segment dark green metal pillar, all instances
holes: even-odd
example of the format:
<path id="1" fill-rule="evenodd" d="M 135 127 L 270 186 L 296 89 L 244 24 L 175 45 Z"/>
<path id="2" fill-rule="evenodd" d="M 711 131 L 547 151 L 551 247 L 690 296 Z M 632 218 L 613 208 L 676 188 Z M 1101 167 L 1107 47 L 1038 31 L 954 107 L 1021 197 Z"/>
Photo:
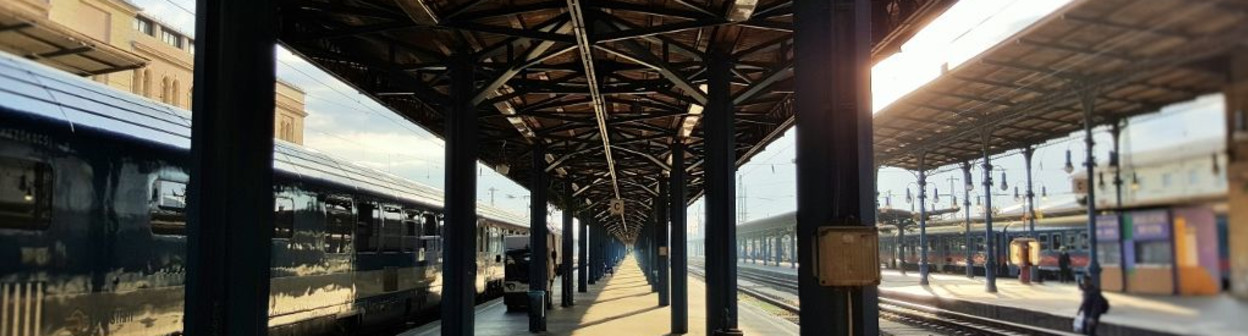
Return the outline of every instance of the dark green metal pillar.
<path id="1" fill-rule="evenodd" d="M 671 225 L 671 285 L 672 297 L 671 320 L 671 333 L 676 334 L 683 334 L 688 332 L 688 290 L 687 280 L 688 264 L 686 212 L 685 194 L 686 188 L 685 182 L 684 145 L 680 140 L 676 140 L 672 145 L 669 206 Z"/>
<path id="2" fill-rule="evenodd" d="M 273 124 L 275 65 L 275 1 L 201 1 L 197 2 L 196 29 L 200 36 L 195 43 L 200 53 L 195 55 L 193 119 L 191 145 L 190 183 L 188 193 L 188 265 L 185 290 L 185 318 L 183 329 L 187 335 L 265 335 L 268 325 L 268 305 L 270 282 L 270 241 L 273 234 Z"/>
<path id="3" fill-rule="evenodd" d="M 800 318 L 802 335 L 879 335 L 878 323 L 877 288 L 873 286 L 826 287 L 819 285 L 815 270 L 816 235 L 819 228 L 825 226 L 875 226 L 875 192 L 872 141 L 872 114 L 870 88 L 871 0 L 794 0 L 796 113 L 797 217 L 799 297 L 802 304 Z"/>

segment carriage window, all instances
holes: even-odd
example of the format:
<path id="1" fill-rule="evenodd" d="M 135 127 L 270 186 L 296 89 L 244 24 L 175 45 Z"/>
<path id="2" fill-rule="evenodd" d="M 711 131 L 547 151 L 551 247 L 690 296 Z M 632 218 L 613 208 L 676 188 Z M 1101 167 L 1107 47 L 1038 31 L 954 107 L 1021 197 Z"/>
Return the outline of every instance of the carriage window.
<path id="1" fill-rule="evenodd" d="M 381 234 L 383 238 L 382 245 L 382 251 L 402 251 L 404 232 L 403 215 L 400 208 L 388 205 L 383 207 L 383 215 L 382 213 L 383 223 L 381 229 Z"/>
<path id="2" fill-rule="evenodd" d="M 415 210 L 404 210 L 403 224 L 404 228 L 403 233 L 405 237 L 410 236 L 420 236 L 422 231 L 420 222 L 421 220 L 421 215 L 419 211 Z"/>
<path id="3" fill-rule="evenodd" d="M 483 231 L 481 227 L 479 222 L 476 231 L 476 241 L 477 251 L 480 252 L 484 252 L 483 235 Z"/>
<path id="4" fill-rule="evenodd" d="M 288 239 L 293 237 L 294 225 L 294 200 L 286 197 L 276 197 L 274 200 L 274 238 Z"/>
<path id="5" fill-rule="evenodd" d="M 324 247 L 326 253 L 350 253 L 351 237 L 353 226 L 355 220 L 352 211 L 352 200 L 347 197 L 330 197 L 325 200 L 326 218 L 326 226 Z"/>
<path id="6" fill-rule="evenodd" d="M 1067 241 L 1066 245 L 1068 246 L 1068 250 L 1075 250 L 1080 248 L 1080 245 L 1078 241 L 1076 236 L 1072 234 L 1067 236 Z"/>
<path id="7" fill-rule="evenodd" d="M 50 225 L 51 206 L 52 172 L 48 164 L 12 159 L 0 158 L 0 228 L 8 228 L 34 230 L 44 230 Z"/>
<path id="8" fill-rule="evenodd" d="M 153 187 L 151 213 L 151 229 L 154 234 L 185 235 L 186 229 L 185 207 L 186 187 L 185 183 L 163 180 L 157 180 Z"/>
<path id="9" fill-rule="evenodd" d="M 9 228 L 39 230 L 45 229 L 50 225 L 51 199 L 51 169 L 47 164 L 22 160 L 0 158 L 0 228 Z"/>
<path id="10" fill-rule="evenodd" d="M 981 236 L 975 238 L 976 242 L 976 251 L 984 251 L 985 249 L 985 238 Z"/>
<path id="11" fill-rule="evenodd" d="M 438 221 L 435 215 L 431 214 L 427 214 L 423 216 L 424 220 L 424 231 L 423 235 L 428 236 L 438 236 Z"/>
<path id="12" fill-rule="evenodd" d="M 376 252 L 379 246 L 379 235 L 377 221 L 380 221 L 380 212 L 373 203 L 362 202 L 358 204 L 358 208 L 355 231 L 355 248 L 356 252 Z"/>
<path id="13" fill-rule="evenodd" d="M 1052 235 L 1052 244 L 1053 242 L 1052 250 L 1060 250 L 1063 245 L 1062 236 L 1060 233 L 1055 233 L 1053 234 Z"/>
<path id="14" fill-rule="evenodd" d="M 1084 232 L 1079 234 L 1079 243 L 1080 249 L 1084 250 L 1088 250 L 1089 248 L 1088 244 L 1089 242 L 1089 238 L 1088 233 Z"/>
<path id="15" fill-rule="evenodd" d="M 1049 239 L 1049 235 L 1045 234 L 1040 234 L 1038 238 L 1041 245 L 1041 249 L 1048 249 L 1050 244 Z"/>

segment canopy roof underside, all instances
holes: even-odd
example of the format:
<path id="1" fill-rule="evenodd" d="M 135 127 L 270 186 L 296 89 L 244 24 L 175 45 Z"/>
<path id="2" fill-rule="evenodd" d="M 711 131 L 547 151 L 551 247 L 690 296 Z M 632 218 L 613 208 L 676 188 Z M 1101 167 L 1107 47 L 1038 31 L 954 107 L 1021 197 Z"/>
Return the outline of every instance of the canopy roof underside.
<path id="1" fill-rule="evenodd" d="M 1123 0 L 1076 0 L 881 110 L 875 118 L 874 144 L 877 165 L 917 170 L 921 154 L 925 157 L 924 170 L 978 160 L 986 151 L 993 155 L 1063 137 L 1084 127 L 1084 99 L 1094 99 L 1093 124 L 1104 124 L 1141 114 L 1157 112 L 1164 106 L 1222 90 L 1229 77 L 1229 53 L 1248 42 L 1248 3 L 1243 1 Z"/>
<path id="2" fill-rule="evenodd" d="M 572 195 L 562 195 L 559 187 L 551 200 L 572 199 L 609 230 L 628 239 L 650 215 L 658 184 L 668 169 L 672 142 L 682 138 L 687 143 L 689 194 L 698 196 L 702 189 L 702 136 L 695 124 L 707 96 L 700 87 L 706 80 L 704 58 L 708 50 L 728 50 L 734 59 L 732 93 L 736 108 L 737 164 L 743 163 L 792 126 L 793 29 L 791 0 L 610 0 L 606 1 L 548 0 L 485 1 L 479 0 L 280 0 L 279 42 L 410 120 L 442 137 L 449 96 L 448 63 L 455 57 L 467 57 L 476 66 L 473 97 L 480 123 L 479 158 L 526 186 L 532 173 L 530 147 L 541 141 L 555 185 L 573 184 Z M 954 0 L 872 0 L 874 59 L 896 51 L 917 29 L 952 4 Z M 608 200 L 618 198 L 626 203 L 625 213 L 616 216 L 607 211 Z"/>

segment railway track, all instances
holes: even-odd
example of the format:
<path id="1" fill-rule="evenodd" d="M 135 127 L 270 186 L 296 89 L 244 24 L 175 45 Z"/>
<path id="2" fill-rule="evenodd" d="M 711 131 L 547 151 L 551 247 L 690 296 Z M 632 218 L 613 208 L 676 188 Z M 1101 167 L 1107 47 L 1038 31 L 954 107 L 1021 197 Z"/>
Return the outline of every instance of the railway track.
<path id="1" fill-rule="evenodd" d="M 881 318 L 892 321 L 950 335 L 1052 335 L 1057 336 L 1076 335 L 1068 332 L 1052 330 L 944 310 L 934 307 L 885 298 L 879 298 L 879 314 Z M 778 295 L 745 286 L 738 286 L 739 291 L 748 296 L 776 307 L 794 316 L 798 316 L 800 309 L 797 301 L 798 287 L 792 279 L 766 274 L 746 268 L 738 268 L 738 278 L 770 288 L 788 295 Z M 703 277 L 703 271 L 699 265 L 691 265 L 690 273 Z M 789 320 L 800 323 L 795 319 Z"/>

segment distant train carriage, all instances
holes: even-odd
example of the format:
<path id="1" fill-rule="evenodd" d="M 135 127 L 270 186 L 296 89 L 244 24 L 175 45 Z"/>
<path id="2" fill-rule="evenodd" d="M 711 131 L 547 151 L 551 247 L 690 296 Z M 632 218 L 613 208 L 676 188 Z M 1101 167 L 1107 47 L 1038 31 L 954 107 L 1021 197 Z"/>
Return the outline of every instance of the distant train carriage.
<path id="1" fill-rule="evenodd" d="M 22 59 L 0 54 L 0 298 L 6 310 L 5 325 L 36 335 L 167 335 L 181 331 L 186 248 L 186 199 L 190 117 L 188 112 L 126 93 Z M 399 326 L 405 321 L 436 315 L 440 303 L 443 223 L 441 191 L 374 170 L 361 167 L 279 140 L 275 147 L 274 223 L 269 306 L 271 334 L 317 334 Z M 528 233 L 527 222 L 488 206 L 478 206 L 476 291 L 483 296 L 501 292 L 503 281 L 503 236 Z"/>

